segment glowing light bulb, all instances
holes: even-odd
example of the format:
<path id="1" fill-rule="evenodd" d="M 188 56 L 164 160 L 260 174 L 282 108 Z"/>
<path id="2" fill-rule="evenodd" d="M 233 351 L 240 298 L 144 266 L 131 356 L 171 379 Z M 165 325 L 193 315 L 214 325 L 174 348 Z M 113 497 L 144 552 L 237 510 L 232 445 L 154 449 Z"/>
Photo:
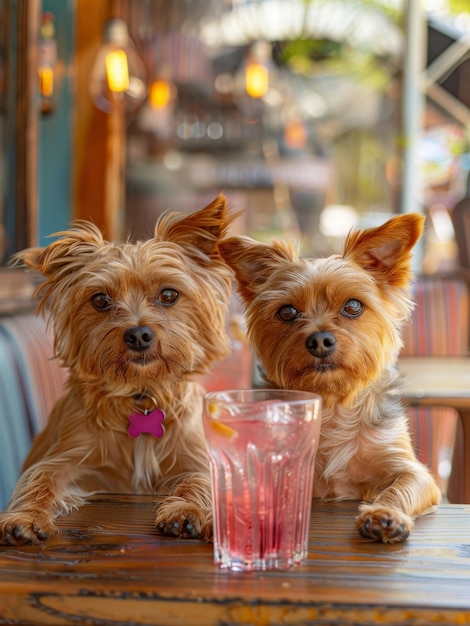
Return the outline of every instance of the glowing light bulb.
<path id="1" fill-rule="evenodd" d="M 257 99 L 263 98 L 269 90 L 270 75 L 269 74 L 269 64 L 271 52 L 271 48 L 268 42 L 260 41 L 253 44 L 246 61 L 245 70 L 245 89 L 248 96 Z"/>
<path id="2" fill-rule="evenodd" d="M 256 98 L 262 98 L 267 93 L 269 86 L 269 72 L 266 65 L 259 63 L 248 63 L 245 72 L 245 86 L 247 94 L 251 97 Z"/>
<path id="3" fill-rule="evenodd" d="M 47 66 L 43 66 L 38 68 L 39 80 L 39 89 L 42 96 L 48 98 L 52 97 L 54 89 L 54 78 L 53 69 Z"/>
<path id="4" fill-rule="evenodd" d="M 308 138 L 307 130 L 302 120 L 298 119 L 293 119 L 288 121 L 284 130 L 284 142 L 289 149 L 301 149 L 306 146 Z"/>
<path id="5" fill-rule="evenodd" d="M 122 50 L 116 50 L 108 53 L 105 58 L 106 74 L 108 85 L 112 92 L 125 92 L 129 87 L 129 72 L 127 54 Z"/>
<path id="6" fill-rule="evenodd" d="M 54 16 L 49 12 L 45 12 L 42 16 L 42 20 L 38 48 L 38 80 L 39 92 L 41 97 L 40 104 L 41 113 L 46 114 L 52 113 L 55 107 L 55 103 L 53 99 L 54 93 L 54 74 L 57 63 L 57 43 L 55 35 Z"/>
<path id="7" fill-rule="evenodd" d="M 174 112 L 177 93 L 177 86 L 171 79 L 171 69 L 163 64 L 159 64 L 158 75 L 151 84 L 149 90 L 149 96 L 148 100 L 139 112 L 138 121 L 138 125 L 143 129 L 162 139 L 167 139 L 171 137 L 175 125 L 174 120 Z"/>
<path id="8" fill-rule="evenodd" d="M 127 25 L 122 19 L 114 18 L 107 22 L 105 29 L 105 41 L 99 50 L 90 76 L 90 92 L 95 105 L 100 109 L 106 112 L 110 112 L 116 107 L 121 107 L 127 112 L 134 110 L 145 100 L 147 93 L 145 68 L 136 51 L 129 36 Z"/>
<path id="9" fill-rule="evenodd" d="M 174 97 L 174 89 L 168 81 L 164 80 L 155 80 L 152 84 L 150 88 L 149 98 L 151 106 L 155 109 L 161 109 L 166 107 Z"/>

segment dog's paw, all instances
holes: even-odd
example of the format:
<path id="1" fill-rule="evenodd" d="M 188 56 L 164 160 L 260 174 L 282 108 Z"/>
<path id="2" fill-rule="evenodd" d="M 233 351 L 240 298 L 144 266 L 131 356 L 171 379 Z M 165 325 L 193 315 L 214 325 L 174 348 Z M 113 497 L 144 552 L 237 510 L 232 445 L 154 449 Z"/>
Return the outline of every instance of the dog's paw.
<path id="1" fill-rule="evenodd" d="M 206 509 L 202 509 L 195 504 L 183 501 L 179 498 L 173 497 L 169 497 L 159 506 L 156 517 L 155 525 L 159 533 L 171 536 L 182 538 L 201 539 L 205 541 L 212 541 L 212 513 Z"/>
<path id="2" fill-rule="evenodd" d="M 357 526 L 360 533 L 363 537 L 384 543 L 394 543 L 406 540 L 409 536 L 413 529 L 413 522 L 411 518 L 399 510 L 379 505 L 361 505 L 360 510 L 360 514 L 357 520 Z"/>
<path id="3" fill-rule="evenodd" d="M 0 543 L 8 545 L 35 545 L 43 543 L 49 536 L 59 533 L 57 529 L 50 517 L 44 514 L 32 514 L 28 513 L 11 511 L 11 512 L 2 513 L 0 519 Z"/>

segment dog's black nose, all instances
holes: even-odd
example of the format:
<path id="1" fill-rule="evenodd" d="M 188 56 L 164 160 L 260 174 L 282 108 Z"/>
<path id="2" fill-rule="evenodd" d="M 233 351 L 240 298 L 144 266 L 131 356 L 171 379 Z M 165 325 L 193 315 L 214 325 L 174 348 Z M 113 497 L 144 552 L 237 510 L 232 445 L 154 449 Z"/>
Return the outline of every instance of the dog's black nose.
<path id="1" fill-rule="evenodd" d="M 328 356 L 335 350 L 336 340 L 335 336 L 330 331 L 318 331 L 310 334 L 306 341 L 306 346 L 310 353 L 314 356 L 321 358 Z"/>
<path id="2" fill-rule="evenodd" d="M 136 327 L 132 327 L 125 331 L 124 336 L 124 340 L 127 346 L 133 350 L 140 352 L 147 350 L 152 344 L 154 340 L 154 333 L 148 326 L 138 326 Z"/>

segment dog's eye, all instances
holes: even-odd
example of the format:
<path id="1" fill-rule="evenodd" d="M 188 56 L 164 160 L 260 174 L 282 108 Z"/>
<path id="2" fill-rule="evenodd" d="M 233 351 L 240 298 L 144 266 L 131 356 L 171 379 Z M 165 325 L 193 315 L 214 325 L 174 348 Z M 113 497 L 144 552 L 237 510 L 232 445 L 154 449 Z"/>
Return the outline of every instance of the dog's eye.
<path id="1" fill-rule="evenodd" d="M 106 311 L 112 308 L 112 300 L 107 294 L 103 293 L 96 293 L 91 298 L 91 302 L 94 308 L 98 311 Z"/>
<path id="2" fill-rule="evenodd" d="M 179 296 L 179 292 L 171 288 L 167 288 L 162 290 L 158 296 L 158 302 L 165 305 L 171 305 L 175 303 Z"/>
<path id="3" fill-rule="evenodd" d="M 280 320 L 288 322 L 293 321 L 299 317 L 300 317 L 299 311 L 295 307 L 291 305 L 285 305 L 278 310 L 277 315 Z"/>
<path id="4" fill-rule="evenodd" d="M 355 299 L 349 299 L 343 306 L 340 313 L 347 317 L 352 318 L 360 316 L 364 310 L 364 306 L 359 300 Z"/>

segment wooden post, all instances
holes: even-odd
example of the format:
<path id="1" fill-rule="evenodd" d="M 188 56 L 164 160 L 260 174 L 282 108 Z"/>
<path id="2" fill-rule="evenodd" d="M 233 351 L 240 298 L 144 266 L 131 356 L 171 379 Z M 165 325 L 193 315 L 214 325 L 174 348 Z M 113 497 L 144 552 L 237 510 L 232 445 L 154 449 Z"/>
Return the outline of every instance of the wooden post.
<path id="1" fill-rule="evenodd" d="M 104 113 L 95 106 L 90 95 L 89 83 L 91 70 L 98 51 L 103 42 L 103 33 L 104 25 L 111 16 L 115 17 L 117 9 L 113 3 L 96 2 L 96 0 L 77 0 L 77 30 L 76 38 L 77 60 L 77 98 L 76 121 L 75 202 L 74 216 L 79 218 L 92 220 L 102 229 L 106 238 L 113 240 L 122 237 L 121 229 L 125 174 L 125 122 L 123 106 L 118 106 L 112 113 Z"/>
<path id="2" fill-rule="evenodd" d="M 106 151 L 104 219 L 105 229 L 108 238 L 115 240 L 122 237 L 121 231 L 125 185 L 125 120 L 124 101 L 117 100 L 115 106 L 108 115 Z"/>

